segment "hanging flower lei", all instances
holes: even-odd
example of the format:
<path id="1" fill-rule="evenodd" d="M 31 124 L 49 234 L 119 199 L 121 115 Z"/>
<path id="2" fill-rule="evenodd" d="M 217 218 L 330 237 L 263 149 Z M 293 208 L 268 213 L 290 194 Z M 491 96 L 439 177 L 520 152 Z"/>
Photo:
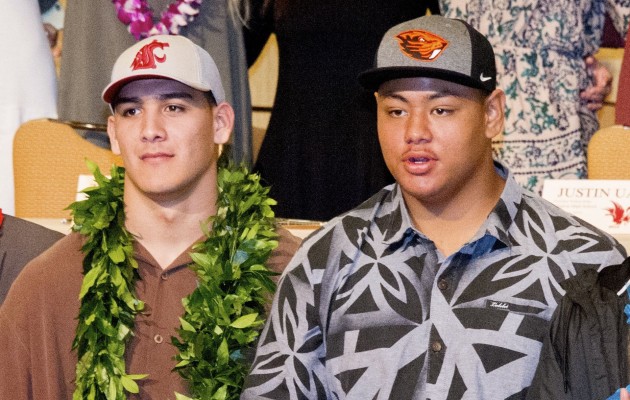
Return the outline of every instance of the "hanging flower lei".
<path id="1" fill-rule="evenodd" d="M 153 18 L 153 11 L 149 6 L 146 0 L 112 0 L 115 6 L 118 19 L 128 27 L 129 32 L 138 40 L 151 36 L 161 34 L 179 34 L 180 28 L 193 21 L 196 16 L 199 12 L 202 0 L 178 0 L 170 4 L 165 11 L 161 14 L 159 22 L 154 23 Z"/>
<path id="2" fill-rule="evenodd" d="M 176 393 L 176 399 L 238 399 L 249 367 L 243 353 L 252 347 L 264 322 L 264 306 L 275 286 L 270 277 L 272 273 L 264 265 L 277 243 L 271 207 L 276 202 L 267 196 L 269 190 L 260 184 L 258 175 L 250 174 L 245 167 L 230 166 L 219 168 L 217 214 L 209 219 L 208 227 L 203 228 L 206 239 L 193 247 L 191 268 L 197 273 L 198 288 L 182 300 L 185 311 L 180 319 L 179 338 L 172 337 L 172 342 L 179 350 L 174 367 L 189 384 L 192 398 Z M 95 164 L 88 161 L 88 165 L 98 185 L 85 190 L 88 199 L 70 204 L 74 220 L 73 230 L 85 235 L 87 239 L 82 249 L 85 255 L 83 263 L 84 275 L 80 293 L 80 307 L 73 349 L 77 351 L 76 386 L 73 399 L 126 399 L 125 392 L 139 393 L 137 381 L 147 376 L 125 373 L 125 347 L 133 335 L 135 315 L 145 306 L 135 295 L 135 282 L 139 279 L 137 263 L 133 257 L 133 237 L 124 227 L 125 219 L 123 197 L 124 168 L 113 166 L 110 178 L 105 178 Z"/>

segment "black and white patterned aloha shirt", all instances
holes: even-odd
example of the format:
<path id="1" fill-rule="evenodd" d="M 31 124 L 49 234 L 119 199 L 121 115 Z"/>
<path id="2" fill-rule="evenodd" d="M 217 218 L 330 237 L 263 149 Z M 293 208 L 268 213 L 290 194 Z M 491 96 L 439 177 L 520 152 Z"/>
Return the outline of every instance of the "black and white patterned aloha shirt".
<path id="1" fill-rule="evenodd" d="M 608 235 L 520 188 L 506 168 L 497 164 L 497 171 L 508 180 L 499 202 L 475 236 L 457 252 L 444 259 L 433 243 L 413 226 L 397 184 L 388 186 L 356 209 L 333 220 L 306 240 L 288 267 L 280 283 L 267 324 L 261 336 L 257 353 L 242 399 L 433 399 L 522 399 L 533 376 L 550 318 L 563 291 L 558 283 L 584 268 L 596 268 L 621 263 L 626 256 L 623 247 Z"/>

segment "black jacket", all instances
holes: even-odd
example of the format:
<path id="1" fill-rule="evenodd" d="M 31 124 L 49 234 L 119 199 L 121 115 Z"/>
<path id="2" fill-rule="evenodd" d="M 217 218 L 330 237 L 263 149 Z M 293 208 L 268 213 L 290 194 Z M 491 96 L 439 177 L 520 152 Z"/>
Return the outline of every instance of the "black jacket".
<path id="1" fill-rule="evenodd" d="M 624 308 L 629 299 L 626 292 L 620 296 L 616 294 L 630 278 L 630 257 L 621 264 L 606 268 L 599 273 L 593 270 L 587 270 L 565 281 L 561 285 L 566 291 L 552 318 L 550 331 L 544 341 L 539 364 L 527 398 L 541 400 L 569 399 L 573 400 L 588 399 L 605 400 L 620 387 L 625 387 L 628 383 L 628 326 Z"/>

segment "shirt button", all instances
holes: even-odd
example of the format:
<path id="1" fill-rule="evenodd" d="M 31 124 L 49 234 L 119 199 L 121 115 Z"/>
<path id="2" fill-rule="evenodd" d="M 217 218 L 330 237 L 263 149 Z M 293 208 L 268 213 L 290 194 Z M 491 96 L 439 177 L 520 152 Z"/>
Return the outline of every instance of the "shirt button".
<path id="1" fill-rule="evenodd" d="M 157 334 L 154 336 L 154 340 L 157 344 L 161 344 L 163 341 L 163 337 L 161 335 Z"/>
<path id="2" fill-rule="evenodd" d="M 163 272 L 161 275 L 161 279 L 164 280 L 168 280 L 169 276 L 170 275 L 166 272 Z"/>
<path id="3" fill-rule="evenodd" d="M 431 343 L 431 350 L 434 352 L 438 352 L 442 350 L 442 344 L 438 341 L 433 341 L 435 342 Z"/>
<path id="4" fill-rule="evenodd" d="M 437 285 L 439 289 L 443 291 L 447 289 L 448 289 L 448 281 L 445 279 L 440 279 Z"/>

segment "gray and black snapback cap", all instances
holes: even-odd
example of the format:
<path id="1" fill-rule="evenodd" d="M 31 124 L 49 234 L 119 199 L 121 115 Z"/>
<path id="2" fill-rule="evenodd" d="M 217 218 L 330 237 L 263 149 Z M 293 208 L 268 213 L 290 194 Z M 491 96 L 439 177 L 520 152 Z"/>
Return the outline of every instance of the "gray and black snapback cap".
<path id="1" fill-rule="evenodd" d="M 375 61 L 376 67 L 359 74 L 359 83 L 366 88 L 376 91 L 383 82 L 395 79 L 413 77 L 427 77 L 436 78 L 491 92 L 496 88 L 496 67 L 493 49 L 487 38 L 464 21 L 435 15 L 431 15 L 410 20 L 397 25 L 386 32 L 379 46 Z"/>

